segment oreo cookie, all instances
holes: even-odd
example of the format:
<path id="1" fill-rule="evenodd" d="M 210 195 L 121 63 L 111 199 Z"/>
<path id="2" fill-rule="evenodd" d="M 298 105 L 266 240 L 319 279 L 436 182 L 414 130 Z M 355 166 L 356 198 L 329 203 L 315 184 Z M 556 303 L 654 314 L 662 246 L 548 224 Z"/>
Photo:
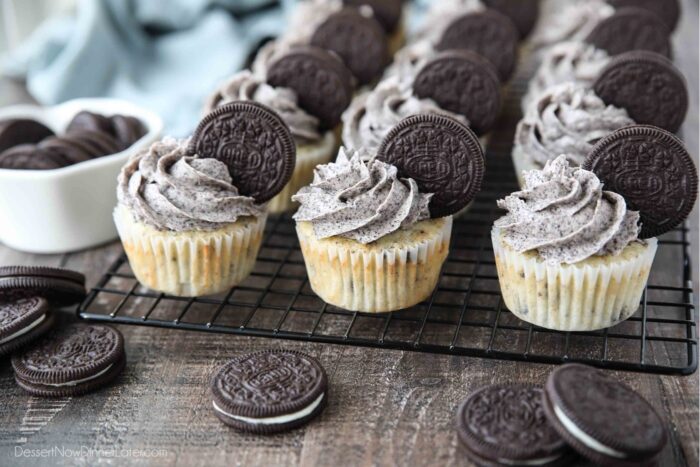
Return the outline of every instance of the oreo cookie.
<path id="1" fill-rule="evenodd" d="M 560 436 L 549 423 L 542 407 L 542 389 L 538 386 L 519 384 L 505 384 L 484 387 L 471 394 L 460 406 L 457 413 L 457 429 L 459 438 L 468 456 L 479 465 L 535 465 L 548 467 L 570 465 L 575 455 Z"/>
<path id="2" fill-rule="evenodd" d="M 82 111 L 75 115 L 68 125 L 65 132 L 70 133 L 79 130 L 86 130 L 104 132 L 111 134 L 113 133 L 112 121 L 108 117 L 88 111 Z"/>
<path id="3" fill-rule="evenodd" d="M 646 50 L 658 53 L 667 57 L 671 56 L 670 30 L 655 14 L 640 8 L 622 8 L 609 17 L 598 23 L 584 41 L 606 51 L 610 55 L 617 55 L 621 53 L 637 50 Z"/>
<path id="4" fill-rule="evenodd" d="M 20 145 L 37 143 L 45 138 L 54 135 L 53 131 L 41 123 L 34 120 L 18 118 L 0 121 L 0 152 L 13 147 Z"/>
<path id="5" fill-rule="evenodd" d="M 580 454 L 599 465 L 610 466 L 628 466 L 651 465 L 667 442 L 667 434 L 664 423 L 652 406 L 632 389 L 599 370 L 579 364 L 568 364 L 555 369 L 549 376 L 543 394 L 542 405 L 553 428 Z"/>
<path id="6" fill-rule="evenodd" d="M 431 114 L 419 114 L 404 119 L 391 130 L 383 140 L 376 157 L 380 160 L 396 166 L 401 177 L 414 179 L 422 193 L 433 193 L 429 207 L 431 217 L 436 218 L 448 216 L 459 211 L 469 203 L 480 190 L 484 172 L 484 158 L 481 145 L 476 135 L 467 127 L 456 120 L 446 116 Z"/>
<path id="7" fill-rule="evenodd" d="M 679 20 L 681 11 L 679 0 L 607 0 L 607 3 L 618 9 L 629 7 L 635 7 L 644 9 L 649 11 L 661 19 L 672 32 L 675 29 Z"/>
<path id="8" fill-rule="evenodd" d="M 360 84 L 370 83 L 381 75 L 388 61 L 388 41 L 385 32 L 380 25 L 374 18 L 364 16 L 354 8 L 343 8 L 342 10 L 331 15 L 315 30 L 310 40 L 310 44 L 336 53 L 342 60 Z"/>
<path id="9" fill-rule="evenodd" d="M 54 151 L 31 144 L 22 144 L 11 147 L 0 153 L 0 169 L 31 170 L 51 170 L 61 168 L 70 164 L 67 161 Z"/>
<path id="10" fill-rule="evenodd" d="M 139 119 L 129 116 L 115 115 L 111 117 L 114 136 L 120 145 L 120 149 L 125 149 L 129 147 L 143 136 L 146 132 L 145 128 Z"/>
<path id="11" fill-rule="evenodd" d="M 613 58 L 601 72 L 593 86 L 595 93 L 607 104 L 626 109 L 629 115 L 636 123 L 653 125 L 674 133 L 681 127 L 687 112 L 689 99 L 686 81 L 670 60 L 656 53 L 645 51 L 636 51 L 623 54 Z"/>
<path id="12" fill-rule="evenodd" d="M 529 35 L 533 29 L 539 17 L 540 0 L 482 0 L 487 7 L 498 11 L 511 19 L 518 30 L 521 39 Z"/>
<path id="13" fill-rule="evenodd" d="M 196 129 L 190 141 L 189 152 L 201 157 L 218 159 L 227 165 L 234 184 L 241 194 L 252 197 L 259 203 L 264 203 L 280 192 L 291 178 L 296 163 L 296 146 L 288 126 L 274 111 L 258 103 L 238 101 L 223 105 L 217 108 L 203 118 Z"/>
<path id="14" fill-rule="evenodd" d="M 474 52 L 463 50 L 452 50 L 439 53 L 423 66 L 414 80 L 413 87 L 414 94 L 421 98 L 429 98 L 435 101 L 441 108 L 464 116 L 477 135 L 482 135 L 491 130 L 500 114 L 502 103 L 500 82 L 495 70 L 489 62 Z"/>
<path id="15" fill-rule="evenodd" d="M 395 31 L 399 24 L 402 14 L 403 5 L 402 0 L 342 0 L 345 5 L 357 7 L 362 13 L 364 8 L 371 10 L 373 16 L 387 33 L 391 33 Z"/>
<path id="16" fill-rule="evenodd" d="M 83 300 L 86 296 L 85 283 L 85 277 L 77 272 L 59 268 L 24 266 L 5 266 L 0 268 L 0 301 L 10 301 L 37 296 L 46 298 L 52 305 L 63 306 L 75 304 Z"/>
<path id="17" fill-rule="evenodd" d="M 122 334 L 110 326 L 98 324 L 75 324 L 50 334 L 22 353 L 12 357 L 12 364 L 18 385 L 32 395 L 48 397 L 58 397 L 75 396 L 86 393 L 106 385 L 117 377 L 125 367 L 126 359 Z"/>
<path id="18" fill-rule="evenodd" d="M 582 167 L 595 173 L 607 189 L 623 196 L 629 209 L 640 211 L 642 225 L 640 237 L 645 238 L 655 237 L 671 230 L 683 222 L 693 209 L 698 193 L 698 179 L 697 170 L 691 157 L 681 141 L 674 135 L 657 127 L 641 125 L 634 125 L 615 131 L 598 142 L 584 163 Z"/>
<path id="19" fill-rule="evenodd" d="M 225 424 L 246 432 L 261 434 L 270 434 L 288 430 L 303 425 L 318 415 L 325 407 L 328 397 L 328 383 L 325 371 L 318 361 L 302 352 L 279 350 L 268 350 L 250 354 L 235 358 L 218 370 L 211 382 L 213 400 L 212 404 L 215 415 Z"/>
<path id="20" fill-rule="evenodd" d="M 350 103 L 353 95 L 354 87 L 351 73 L 338 57 L 318 47 L 302 46 L 293 48 L 274 60 L 268 67 L 266 79 L 269 84 L 276 87 L 284 87 L 292 89 L 297 94 L 299 105 L 306 111 L 319 119 L 321 127 L 325 129 L 333 129 L 340 123 L 342 113 Z"/>
<path id="21" fill-rule="evenodd" d="M 501 81 L 507 81 L 513 73 L 517 60 L 519 33 L 512 21 L 506 16 L 494 10 L 488 9 L 481 12 L 469 13 L 457 18 L 446 28 L 436 46 L 438 51 L 467 49 L 477 53 L 493 64 L 497 71 Z"/>
<path id="22" fill-rule="evenodd" d="M 48 301 L 40 297 L 30 297 L 0 304 L 0 356 L 6 355 L 36 339 L 51 329 L 54 321 L 53 315 L 50 311 Z"/>

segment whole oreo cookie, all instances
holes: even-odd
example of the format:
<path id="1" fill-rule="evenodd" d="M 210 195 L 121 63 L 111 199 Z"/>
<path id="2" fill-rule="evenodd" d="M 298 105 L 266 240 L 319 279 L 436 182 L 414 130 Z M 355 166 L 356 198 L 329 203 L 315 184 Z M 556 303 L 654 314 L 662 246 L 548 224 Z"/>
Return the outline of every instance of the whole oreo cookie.
<path id="1" fill-rule="evenodd" d="M 498 11 L 511 19 L 518 30 L 521 38 L 528 36 L 533 29 L 539 17 L 540 0 L 482 0 L 487 7 Z"/>
<path id="2" fill-rule="evenodd" d="M 630 209 L 639 211 L 642 225 L 640 238 L 649 238 L 658 236 L 673 229 L 685 220 L 693 209 L 698 193 L 698 177 L 696 168 L 691 157 L 681 141 L 672 134 L 657 127 L 641 125 L 634 125 L 616 131 L 601 140 L 596 144 L 584 163 L 583 168 L 594 172 L 604 184 L 606 189 L 622 195 Z"/>
<path id="3" fill-rule="evenodd" d="M 130 116 L 114 115 L 111 118 L 115 137 L 119 143 L 121 149 L 126 149 L 143 136 L 147 132 L 139 119 Z"/>
<path id="4" fill-rule="evenodd" d="M 23 266 L 6 266 L 0 268 L 0 301 L 10 301 L 37 296 L 46 298 L 52 305 L 61 306 L 71 305 L 82 301 L 86 296 L 84 276 L 77 272 L 59 268 Z"/>
<path id="5" fill-rule="evenodd" d="M 680 5 L 679 0 L 607 0 L 607 3 L 618 9 L 629 7 L 638 7 L 649 11 L 662 19 L 671 32 L 676 28 L 680 15 Z"/>
<path id="6" fill-rule="evenodd" d="M 583 365 L 569 364 L 555 369 L 548 378 L 543 396 L 542 405 L 552 426 L 577 452 L 599 465 L 620 467 L 646 465 L 652 465 L 654 459 L 667 443 L 667 436 L 664 423 L 651 405 L 632 389 L 600 371 Z"/>
<path id="7" fill-rule="evenodd" d="M 0 152 L 15 146 L 26 144 L 34 144 L 54 134 L 48 127 L 34 120 L 18 118 L 0 121 Z"/>
<path id="8" fill-rule="evenodd" d="M 191 138 L 189 151 L 202 157 L 214 158 L 223 162 L 227 165 L 234 184 L 243 195 L 253 197 L 259 204 L 267 201 L 280 192 L 291 178 L 295 166 L 296 156 L 296 147 L 288 126 L 284 122 L 274 111 L 260 104 L 252 102 L 233 102 L 218 107 L 202 119 Z"/>
<path id="9" fill-rule="evenodd" d="M 7 149 L 0 154 L 0 168 L 5 169 L 28 170 L 51 170 L 61 168 L 70 164 L 58 154 L 50 150 L 31 144 L 21 144 Z"/>
<path id="10" fill-rule="evenodd" d="M 441 108 L 464 116 L 468 121 L 471 127 L 477 135 L 482 135 L 488 132 L 494 125 L 500 113 L 502 103 L 500 82 L 495 70 L 489 62 L 474 52 L 463 50 L 452 50 L 439 53 L 422 67 L 416 77 L 413 84 L 413 93 L 420 98 L 429 98 L 435 101 Z"/>
<path id="11" fill-rule="evenodd" d="M 549 423 L 542 407 L 542 388 L 530 385 L 513 384 L 505 384 L 485 387 L 473 393 L 460 405 L 457 415 L 457 424 L 458 436 L 469 457 L 480 465 L 535 465 L 548 467 L 570 465 L 573 454 L 562 438 Z"/>
<path id="12" fill-rule="evenodd" d="M 684 77 L 667 58 L 655 53 L 646 51 L 636 51 L 623 54 L 613 58 L 601 72 L 593 86 L 595 93 L 607 104 L 626 109 L 629 115 L 636 123 L 653 125 L 676 133 L 684 121 L 687 112 L 689 99 L 687 85 Z"/>
<path id="13" fill-rule="evenodd" d="M 396 30 L 401 18 L 403 6 L 402 0 L 342 0 L 345 5 L 361 8 L 370 8 L 374 17 L 381 25 L 387 33 L 391 33 Z"/>
<path id="14" fill-rule="evenodd" d="M 62 159 L 65 165 L 70 165 L 86 161 L 92 159 L 93 155 L 90 153 L 90 149 L 80 145 L 74 144 L 64 137 L 55 136 L 46 139 L 38 145 L 39 148 L 48 150 Z"/>
<path id="15" fill-rule="evenodd" d="M 115 379 L 122 371 L 126 363 L 123 337 L 119 331 L 109 326 L 96 324 L 90 325 L 77 324 L 62 329 L 47 336 L 21 354 L 13 356 L 12 363 L 17 383 L 26 391 L 36 396 L 55 397 L 76 396 L 103 386 Z"/>
<path id="16" fill-rule="evenodd" d="M 68 125 L 65 132 L 70 133 L 77 130 L 88 130 L 105 132 L 109 134 L 113 133 L 112 121 L 109 118 L 99 114 L 88 111 L 82 111 L 75 115 Z"/>
<path id="17" fill-rule="evenodd" d="M 299 105 L 305 110 L 319 119 L 321 126 L 325 129 L 333 129 L 339 124 L 343 112 L 350 103 L 354 88 L 351 73 L 338 57 L 318 47 L 303 46 L 293 48 L 274 60 L 270 65 L 267 71 L 267 82 L 273 86 L 290 88 L 297 94 Z"/>
<path id="18" fill-rule="evenodd" d="M 466 206 L 480 190 L 484 172 L 484 158 L 480 142 L 474 133 L 464 125 L 454 119 L 445 116 L 432 114 L 419 114 L 404 119 L 391 130 L 382 142 L 377 154 L 378 159 L 396 166 L 401 177 L 414 179 L 422 193 L 433 193 L 429 208 L 431 217 L 438 218 L 454 214 Z"/>
<path id="19" fill-rule="evenodd" d="M 121 145 L 111 134 L 99 131 L 85 130 L 77 130 L 66 136 L 64 138 L 72 143 L 82 145 L 90 148 L 91 157 L 99 157 L 114 154 L 122 150 Z"/>
<path id="20" fill-rule="evenodd" d="M 51 329 L 54 320 L 47 301 L 39 297 L 31 297 L 26 299 L 20 299 L 15 301 L 0 303 L 0 356 L 6 355 L 39 337 Z"/>
<path id="21" fill-rule="evenodd" d="M 340 11 L 329 16 L 314 32 L 309 44 L 337 53 L 360 84 L 367 84 L 380 76 L 384 69 L 388 60 L 388 44 L 386 34 L 378 22 L 373 18 L 364 16 L 353 8 L 345 8 Z"/>
<path id="22" fill-rule="evenodd" d="M 519 38 L 519 33 L 512 21 L 506 16 L 494 10 L 489 9 L 481 12 L 469 13 L 457 18 L 446 28 L 435 48 L 440 51 L 458 49 L 470 50 L 480 55 L 493 64 L 497 71 L 501 81 L 507 81 L 513 73 L 517 60 L 517 54 Z"/>
<path id="23" fill-rule="evenodd" d="M 663 21 L 649 11 L 639 8 L 622 8 L 609 17 L 601 21 L 590 33 L 585 41 L 600 49 L 604 50 L 610 55 L 617 55 L 621 53 L 637 50 L 646 50 L 658 53 L 667 57 L 671 57 L 670 31 Z"/>
<path id="24" fill-rule="evenodd" d="M 212 379 L 211 386 L 214 413 L 223 423 L 243 431 L 261 434 L 270 434 L 288 430 L 303 425 L 318 415 L 326 405 L 328 394 L 328 385 L 326 373 L 320 363 L 313 358 L 300 352 L 280 350 L 269 350 L 254 353 L 235 358 L 221 368 Z"/>

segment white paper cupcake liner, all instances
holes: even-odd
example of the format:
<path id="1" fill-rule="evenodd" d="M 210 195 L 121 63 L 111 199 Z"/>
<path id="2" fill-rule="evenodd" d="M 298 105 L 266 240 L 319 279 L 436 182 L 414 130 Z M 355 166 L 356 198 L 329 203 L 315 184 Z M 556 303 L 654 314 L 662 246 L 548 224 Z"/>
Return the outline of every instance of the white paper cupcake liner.
<path id="1" fill-rule="evenodd" d="M 135 220 L 127 208 L 120 205 L 115 209 L 114 220 L 132 269 L 139 282 L 150 289 L 177 296 L 199 296 L 219 293 L 227 290 L 244 280 L 252 271 L 262 240 L 267 216 L 240 219 L 226 228 L 213 231 L 200 231 L 178 232 L 161 231 Z"/>
<path id="2" fill-rule="evenodd" d="M 657 248 L 657 240 L 653 238 L 641 243 L 632 243 L 616 256 L 592 257 L 575 264 L 549 265 L 534 253 L 518 253 L 504 245 L 498 229 L 492 229 L 492 239 L 501 290 L 506 307 L 522 320 L 545 328 L 566 331 L 587 331 L 607 328 L 627 319 L 638 310 Z"/>
<path id="3" fill-rule="evenodd" d="M 375 245 L 365 245 L 349 240 L 317 239 L 310 224 L 302 223 L 296 225 L 311 287 L 318 296 L 328 303 L 344 309 L 371 313 L 395 311 L 413 306 L 428 298 L 438 283 L 442 265 L 448 254 L 452 225 L 452 217 L 424 221 L 435 225 L 425 228 L 428 224 L 418 223 L 402 235 L 405 239 L 411 236 L 411 229 L 424 230 L 416 241 L 400 239 Z"/>

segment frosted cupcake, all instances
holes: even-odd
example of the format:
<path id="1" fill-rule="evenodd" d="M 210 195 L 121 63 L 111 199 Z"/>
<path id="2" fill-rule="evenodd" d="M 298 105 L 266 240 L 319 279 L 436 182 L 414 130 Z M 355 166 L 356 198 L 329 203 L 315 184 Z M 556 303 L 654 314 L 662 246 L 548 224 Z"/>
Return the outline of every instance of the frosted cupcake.
<path id="1" fill-rule="evenodd" d="M 532 35 L 531 41 L 535 48 L 542 50 L 546 49 L 562 42 L 571 41 L 584 41 L 600 22 L 614 14 L 615 9 L 604 0 L 575 0 L 569 1 L 551 0 L 543 3 L 541 17 Z"/>
<path id="2" fill-rule="evenodd" d="M 483 176 L 483 154 L 477 139 L 467 127 L 447 117 L 432 114 L 414 116 L 404 120 L 387 135 L 376 154 L 363 150 L 341 149 L 336 162 L 321 166 L 316 171 L 313 183 L 293 196 L 301 205 L 294 217 L 311 287 L 327 303 L 346 309 L 371 313 L 393 311 L 410 307 L 428 298 L 438 282 L 441 268 L 448 254 L 452 223 L 451 215 L 464 207 L 479 190 Z"/>

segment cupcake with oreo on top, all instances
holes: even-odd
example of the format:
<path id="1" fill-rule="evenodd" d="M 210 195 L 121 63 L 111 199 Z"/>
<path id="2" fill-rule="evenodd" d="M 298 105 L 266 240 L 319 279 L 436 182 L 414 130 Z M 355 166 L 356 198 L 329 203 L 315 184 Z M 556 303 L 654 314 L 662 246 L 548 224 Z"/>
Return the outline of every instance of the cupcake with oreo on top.
<path id="1" fill-rule="evenodd" d="M 300 190 L 293 198 L 301 205 L 294 217 L 311 287 L 327 303 L 344 309 L 366 312 L 388 312 L 410 307 L 428 298 L 437 284 L 442 266 L 448 254 L 453 214 L 467 205 L 480 189 L 484 167 L 483 153 L 477 138 L 468 127 L 449 117 L 433 114 L 421 114 L 404 119 L 386 136 L 376 152 L 341 148 L 336 162 L 317 167 L 312 184 Z"/>
<path id="2" fill-rule="evenodd" d="M 261 105 L 248 102 L 234 102 L 218 108 L 203 119 L 190 140 L 163 139 L 136 156 L 123 167 L 118 180 L 118 204 L 114 212 L 115 223 L 134 274 L 141 284 L 154 290 L 177 296 L 198 296 L 220 293 L 239 283 L 249 275 L 255 263 L 267 217 L 265 203 L 283 189 L 291 177 L 295 159 L 294 141 L 286 124 L 276 113 Z"/>

